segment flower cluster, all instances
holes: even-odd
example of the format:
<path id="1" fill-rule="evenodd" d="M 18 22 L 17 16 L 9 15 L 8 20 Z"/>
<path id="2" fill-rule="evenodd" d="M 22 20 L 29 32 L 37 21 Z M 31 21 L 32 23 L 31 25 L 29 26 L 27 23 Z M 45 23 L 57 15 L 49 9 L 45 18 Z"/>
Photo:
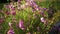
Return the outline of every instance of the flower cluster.
<path id="1" fill-rule="evenodd" d="M 45 34 L 47 32 L 47 30 L 49 30 L 49 28 L 50 26 L 49 25 L 50 25 L 49 21 L 48 21 L 48 16 L 47 16 L 48 14 L 47 14 L 48 13 L 48 8 L 41 7 L 38 5 L 35 0 L 19 0 L 17 2 L 11 2 L 11 3 L 7 4 L 4 6 L 4 9 L 2 9 L 4 12 L 3 13 L 4 14 L 5 20 L 1 18 L 0 20 L 0 23 L 3 23 L 4 22 L 6 24 L 4 26 L 6 28 L 6 30 L 8 30 L 7 32 L 7 34 L 15 34 L 15 32 L 16 32 L 20 34 L 23 31 L 23 34 L 26 34 L 27 33 L 27 34 L 40 34 L 41 33 L 41 34 L 44 33 Z M 0 11 L 1 13 L 2 11 Z M 10 25 L 8 26 L 8 25 Z M 46 17 L 46 18 L 45 18 Z M 7 25 L 8 24 L 8 25 Z M 6 26 L 6 27 L 5 26 Z M 17 27 L 16 27 L 17 26 Z M 49 26 L 49 27 L 48 26 Z M 6 27 L 7 27 L 7 28 Z M 8 29 L 9 29 L 9 30 Z M 60 29 L 59 30 L 60 30 Z M 45 32 L 46 31 L 46 32 Z M 45 33 L 44 32 L 45 32 Z"/>

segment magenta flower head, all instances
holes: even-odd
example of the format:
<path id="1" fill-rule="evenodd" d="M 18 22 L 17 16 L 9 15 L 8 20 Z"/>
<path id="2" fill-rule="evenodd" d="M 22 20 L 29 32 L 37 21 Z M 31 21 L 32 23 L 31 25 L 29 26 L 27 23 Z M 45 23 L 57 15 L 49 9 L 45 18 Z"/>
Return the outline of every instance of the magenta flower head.
<path id="1" fill-rule="evenodd" d="M 47 10 L 47 8 L 43 8 L 42 10 Z"/>
<path id="2" fill-rule="evenodd" d="M 34 2 L 29 2 L 32 7 L 34 6 Z"/>
<path id="3" fill-rule="evenodd" d="M 23 19 L 22 21 L 21 19 L 19 22 L 19 28 L 23 30 L 25 30 L 24 23 Z"/>
<path id="4" fill-rule="evenodd" d="M 15 6 L 11 4 L 9 6 L 10 10 L 15 10 Z"/>
<path id="5" fill-rule="evenodd" d="M 16 12 L 15 11 L 11 11 L 12 16 L 13 15 L 16 15 Z"/>
<path id="6" fill-rule="evenodd" d="M 11 7 L 12 10 L 15 10 L 15 7 Z"/>
<path id="7" fill-rule="evenodd" d="M 34 2 L 30 2 L 30 6 L 34 8 L 36 10 L 40 10 L 40 7 Z"/>
<path id="8" fill-rule="evenodd" d="M 14 34 L 14 33 L 13 29 L 9 29 L 7 33 L 8 34 Z"/>

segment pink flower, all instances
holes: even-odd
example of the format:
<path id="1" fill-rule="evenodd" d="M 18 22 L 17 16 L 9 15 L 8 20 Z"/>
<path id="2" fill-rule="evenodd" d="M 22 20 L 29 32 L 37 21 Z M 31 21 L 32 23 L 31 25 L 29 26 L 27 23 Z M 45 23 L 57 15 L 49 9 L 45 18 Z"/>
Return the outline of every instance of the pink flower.
<path id="1" fill-rule="evenodd" d="M 25 29 L 24 25 L 24 21 L 22 20 L 20 20 L 19 23 L 19 29 L 20 27 L 23 31 Z"/>
<path id="2" fill-rule="evenodd" d="M 47 10 L 47 8 L 43 8 L 42 10 Z"/>
<path id="3" fill-rule="evenodd" d="M 6 33 L 9 34 L 14 34 L 14 33 L 13 29 L 11 29 Z"/>
<path id="4" fill-rule="evenodd" d="M 30 6 L 34 8 L 36 10 L 40 10 L 40 7 L 34 2 L 30 2 Z"/>
<path id="5" fill-rule="evenodd" d="M 45 22 L 45 21 L 44 17 L 41 17 L 40 21 L 41 19 L 41 22 Z"/>
<path id="6" fill-rule="evenodd" d="M 9 12 L 13 15 L 16 15 L 16 12 L 14 11 Z"/>
<path id="7" fill-rule="evenodd" d="M 11 7 L 12 10 L 15 10 L 15 7 Z"/>
<path id="8" fill-rule="evenodd" d="M 10 10 L 15 10 L 15 6 L 11 4 L 9 6 Z"/>
<path id="9" fill-rule="evenodd" d="M 41 22 L 43 22 L 46 26 L 48 24 L 45 18 L 43 17 L 40 18 Z"/>

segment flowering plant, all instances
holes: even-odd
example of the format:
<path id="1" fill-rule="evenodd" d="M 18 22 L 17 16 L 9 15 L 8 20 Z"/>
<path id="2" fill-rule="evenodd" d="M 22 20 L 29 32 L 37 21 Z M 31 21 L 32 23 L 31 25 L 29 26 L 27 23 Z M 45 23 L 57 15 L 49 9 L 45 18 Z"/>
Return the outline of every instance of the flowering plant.
<path id="1" fill-rule="evenodd" d="M 46 8 L 46 7 L 40 7 L 35 0 L 23 0 L 23 1 L 22 0 L 18 0 L 18 2 L 11 2 L 11 3 L 7 4 L 4 5 L 4 8 L 0 11 L 1 15 L 0 15 L 1 17 L 0 17 L 0 30 L 1 32 L 0 32 L 1 34 L 48 34 L 49 31 L 49 32 L 53 24 L 54 24 L 55 21 L 54 21 L 56 17 L 55 18 L 52 17 L 52 18 L 49 17 L 53 16 L 53 13 L 52 10 L 50 10 L 50 8 Z M 50 19 L 52 19 L 50 20 Z M 50 18 L 50 19 L 49 18 Z M 3 26 L 3 27 L 2 27 Z"/>

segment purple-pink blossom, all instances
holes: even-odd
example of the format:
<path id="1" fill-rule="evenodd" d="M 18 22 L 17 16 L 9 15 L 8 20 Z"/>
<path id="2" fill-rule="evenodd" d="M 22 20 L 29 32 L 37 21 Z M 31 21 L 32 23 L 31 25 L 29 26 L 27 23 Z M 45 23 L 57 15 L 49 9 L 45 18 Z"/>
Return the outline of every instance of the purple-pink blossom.
<path id="1" fill-rule="evenodd" d="M 41 22 L 45 22 L 45 21 L 44 17 L 42 17 L 40 18 Z"/>
<path id="2" fill-rule="evenodd" d="M 9 12 L 13 15 L 16 15 L 16 12 L 14 11 Z"/>
<path id="3" fill-rule="evenodd" d="M 42 10 L 47 10 L 47 8 L 43 8 Z"/>
<path id="4" fill-rule="evenodd" d="M 40 7 L 34 2 L 30 2 L 30 6 L 34 8 L 36 10 L 40 10 Z"/>
<path id="5" fill-rule="evenodd" d="M 43 17 L 40 18 L 41 22 L 43 22 L 46 26 L 48 24 L 46 19 Z"/>
<path id="6" fill-rule="evenodd" d="M 15 7 L 11 7 L 12 10 L 15 10 Z"/>
<path id="7" fill-rule="evenodd" d="M 19 28 L 22 28 L 20 29 L 25 30 L 24 23 L 23 19 L 22 21 L 21 19 L 19 22 Z"/>
<path id="8" fill-rule="evenodd" d="M 8 34 L 14 34 L 14 33 L 13 29 L 9 29 L 7 33 Z"/>
<path id="9" fill-rule="evenodd" d="M 15 10 L 15 6 L 11 4 L 9 6 L 10 10 Z"/>

